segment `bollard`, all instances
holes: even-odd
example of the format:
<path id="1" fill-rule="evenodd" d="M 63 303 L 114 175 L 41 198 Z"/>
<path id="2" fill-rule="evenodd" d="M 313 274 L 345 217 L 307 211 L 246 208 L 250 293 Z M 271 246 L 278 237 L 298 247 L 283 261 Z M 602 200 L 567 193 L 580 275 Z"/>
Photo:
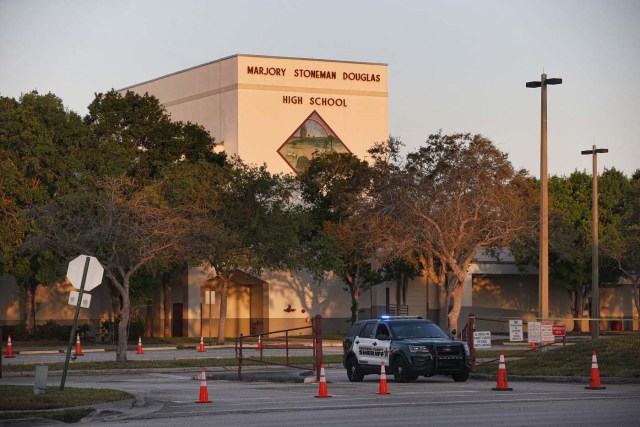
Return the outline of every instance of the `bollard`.
<path id="1" fill-rule="evenodd" d="M 38 394 L 45 393 L 47 388 L 48 365 L 40 364 L 41 365 L 36 365 L 34 385 L 34 394 Z"/>

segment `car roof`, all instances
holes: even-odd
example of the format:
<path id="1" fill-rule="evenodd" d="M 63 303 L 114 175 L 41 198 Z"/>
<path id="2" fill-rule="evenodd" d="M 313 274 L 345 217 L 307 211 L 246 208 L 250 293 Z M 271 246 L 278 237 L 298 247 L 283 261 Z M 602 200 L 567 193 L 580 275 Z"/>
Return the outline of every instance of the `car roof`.
<path id="1" fill-rule="evenodd" d="M 354 323 L 354 325 L 362 325 L 368 323 L 385 323 L 406 322 L 418 322 L 435 324 L 436 323 L 428 319 L 424 319 L 420 317 L 406 316 L 398 316 L 400 317 L 374 319 L 370 319 L 360 320 Z"/>

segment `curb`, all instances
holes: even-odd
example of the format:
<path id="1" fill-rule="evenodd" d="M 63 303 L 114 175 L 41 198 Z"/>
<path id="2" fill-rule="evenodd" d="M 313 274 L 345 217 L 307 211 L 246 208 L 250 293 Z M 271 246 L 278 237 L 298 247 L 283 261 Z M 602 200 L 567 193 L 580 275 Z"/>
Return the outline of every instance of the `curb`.
<path id="1" fill-rule="evenodd" d="M 508 377 L 509 381 L 545 382 L 562 383 L 575 383 L 588 384 L 590 381 L 590 377 L 564 376 L 522 376 L 509 374 Z M 640 378 L 612 377 L 601 377 L 601 382 L 608 384 L 640 384 Z M 496 381 L 496 375 L 490 374 L 471 373 L 469 378 L 479 380 Z"/>
<path id="2" fill-rule="evenodd" d="M 194 373 L 194 379 L 200 380 L 200 367 L 168 367 L 164 368 L 139 368 L 80 370 L 69 370 L 66 376 L 97 375 L 121 375 L 147 373 Z M 276 377 L 278 373 L 282 376 L 297 376 L 301 373 L 305 374 L 309 372 L 313 375 L 311 370 L 288 369 L 285 367 L 267 368 L 262 366 L 243 366 L 243 382 L 245 376 L 271 378 Z M 218 375 L 221 377 L 216 379 L 224 379 L 237 380 L 237 366 L 217 366 L 209 367 L 205 366 L 208 379 Z M 18 372 L 3 372 L 3 377 L 34 377 L 36 371 L 20 371 Z M 57 376 L 62 375 L 63 370 L 51 370 L 47 372 L 49 376 Z M 324 366 L 328 367 L 339 367 L 333 364 Z M 283 380 L 273 382 L 288 382 Z"/>
<path id="3" fill-rule="evenodd" d="M 60 350 L 24 350 L 22 351 L 18 351 L 14 352 L 15 354 L 22 355 L 34 355 L 53 354 L 59 354 L 64 352 Z"/>
<path id="4" fill-rule="evenodd" d="M 152 347 L 150 347 L 152 346 L 143 346 L 143 350 L 144 352 L 153 351 L 158 351 L 173 350 L 177 350 L 179 349 L 175 346 Z"/>
<path id="5" fill-rule="evenodd" d="M 241 381 L 237 377 L 237 372 L 207 372 L 206 376 L 208 380 L 221 380 L 247 382 L 263 382 L 286 383 L 308 383 L 306 379 L 314 375 L 313 371 L 310 370 L 306 371 L 289 371 L 267 372 L 243 372 Z"/>
<path id="6" fill-rule="evenodd" d="M 25 350 L 15 351 L 14 353 L 18 355 L 33 355 L 56 354 L 65 354 L 67 350 L 55 350 Z M 101 348 L 83 348 L 82 351 L 84 353 L 94 353 L 105 352 L 108 350 Z"/>

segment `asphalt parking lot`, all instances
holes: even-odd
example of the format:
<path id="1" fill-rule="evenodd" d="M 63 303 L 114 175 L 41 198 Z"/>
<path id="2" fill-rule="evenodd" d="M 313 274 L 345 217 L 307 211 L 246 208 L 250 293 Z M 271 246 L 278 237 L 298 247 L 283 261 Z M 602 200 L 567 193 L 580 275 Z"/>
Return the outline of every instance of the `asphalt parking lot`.
<path id="1" fill-rule="evenodd" d="M 207 388 L 210 404 L 197 403 L 201 386 L 198 368 L 139 370 L 128 372 L 79 372 L 67 378 L 67 387 L 86 387 L 115 388 L 133 393 L 136 399 L 98 405 L 95 412 L 84 420 L 83 424 L 109 426 L 126 424 L 140 426 L 190 426 L 222 424 L 274 426 L 289 425 L 338 425 L 369 426 L 373 424 L 396 425 L 458 425 L 464 423 L 482 426 L 509 425 L 637 425 L 640 409 L 637 404 L 640 394 L 640 384 L 606 384 L 606 390 L 585 390 L 585 384 L 571 382 L 511 381 L 511 392 L 494 392 L 495 380 L 473 378 L 464 383 L 456 383 L 447 377 L 420 378 L 415 382 L 399 384 L 388 380 L 389 395 L 379 395 L 380 380 L 378 375 L 367 376 L 362 383 L 350 383 L 342 366 L 326 368 L 328 398 L 317 398 L 320 392 L 318 383 L 288 383 L 268 381 L 264 378 L 241 382 L 214 378 L 220 368 L 208 370 Z M 33 376 L 8 376 L 1 380 L 1 384 L 32 384 Z M 281 368 L 251 367 L 254 374 L 272 369 L 273 376 L 300 375 Z M 9 426 L 27 426 L 42 425 L 32 419 L 3 424 Z M 60 381 L 59 373 L 51 373 L 48 386 L 56 387 Z"/>

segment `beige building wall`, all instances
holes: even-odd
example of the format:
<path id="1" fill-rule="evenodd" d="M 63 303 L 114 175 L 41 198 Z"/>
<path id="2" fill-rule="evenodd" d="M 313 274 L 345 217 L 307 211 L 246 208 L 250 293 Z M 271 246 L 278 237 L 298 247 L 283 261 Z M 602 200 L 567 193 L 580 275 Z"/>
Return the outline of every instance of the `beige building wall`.
<path id="1" fill-rule="evenodd" d="M 286 272 L 266 272 L 261 278 L 269 283 L 269 297 L 267 318 L 269 331 L 300 327 L 311 326 L 312 318 L 319 314 L 323 317 L 323 329 L 325 333 L 334 333 L 338 331 L 343 331 L 351 315 L 350 308 L 350 293 L 344 290 L 345 286 L 339 278 L 328 275 L 321 284 L 310 275 L 305 273 L 293 274 Z M 302 330 L 300 334 L 310 334 L 310 330 Z"/>
<path id="2" fill-rule="evenodd" d="M 233 56 L 205 64 L 122 89 L 118 92 L 124 93 L 128 90 L 141 94 L 148 93 L 156 97 L 175 121 L 198 123 L 208 130 L 217 143 L 223 143 L 227 151 L 231 154 L 238 154 L 238 104 L 237 57 Z"/>
<path id="3" fill-rule="evenodd" d="M 13 276 L 6 273 L 0 273 L 0 323 L 10 325 L 19 324 L 22 317 L 22 308 L 20 304 L 21 298 L 21 289 L 16 285 L 16 280 Z"/>
<path id="4" fill-rule="evenodd" d="M 610 330 L 639 330 L 639 316 L 634 301 L 631 285 L 624 286 L 607 287 L 600 289 L 600 317 L 608 319 L 602 322 L 601 329 Z M 589 327 L 583 324 L 583 329 L 585 330 Z"/>
<path id="5" fill-rule="evenodd" d="M 51 320 L 59 324 L 71 324 L 75 313 L 75 307 L 68 304 L 69 296 L 71 291 L 77 291 L 71 284 L 66 282 L 57 282 L 48 286 L 41 286 L 37 288 L 35 299 L 36 309 L 36 324 L 39 325 Z M 111 301 L 107 285 L 101 285 L 88 292 L 91 296 L 90 308 L 80 308 L 78 322 L 79 326 L 86 324 L 90 326 L 89 335 L 99 337 L 101 323 L 111 319 Z M 23 318 L 21 290 L 17 285 L 14 277 L 3 272 L 0 276 L 0 324 L 15 325 L 23 323 Z"/>
<path id="6" fill-rule="evenodd" d="M 362 158 L 366 158 L 368 149 L 375 143 L 388 138 L 388 84 L 387 65 L 383 64 L 245 55 L 235 55 L 122 89 L 123 93 L 128 90 L 141 94 L 148 93 L 158 98 L 170 114 L 173 120 L 198 123 L 209 131 L 219 145 L 218 149 L 230 155 L 237 155 L 246 163 L 259 165 L 266 163 L 272 173 L 291 173 L 295 171 L 278 151 L 314 112 L 319 118 L 318 122 L 345 145 L 347 150 Z M 316 283 L 306 274 L 294 275 L 270 271 L 262 277 L 269 285 L 254 284 L 238 285 L 229 293 L 227 316 L 227 336 L 252 333 L 257 330 L 275 330 L 310 325 L 310 317 L 320 313 L 325 319 L 325 330 L 343 331 L 350 316 L 350 301 L 348 292 L 344 291 L 341 281 L 329 278 L 322 284 Z M 187 288 L 175 287 L 173 303 L 183 303 L 183 332 L 185 336 L 216 335 L 219 316 L 219 299 L 212 307 L 212 321 L 209 323 L 209 307 L 203 307 L 203 288 L 216 289 L 208 272 L 201 268 L 190 268 Z"/>
<path id="7" fill-rule="evenodd" d="M 373 144 L 388 139 L 388 89 L 386 65 L 347 62 L 238 55 L 238 103 L 239 155 L 245 162 L 259 164 L 265 162 L 272 172 L 291 172 L 291 168 L 276 151 L 296 130 L 311 113 L 315 110 L 353 154 L 366 159 L 367 151 Z M 256 69 L 274 75 L 255 74 Z M 332 78 L 320 78 L 321 74 Z"/>
<path id="8" fill-rule="evenodd" d="M 174 120 L 195 122 L 205 127 L 228 154 L 237 155 L 245 162 L 259 165 L 266 163 L 271 172 L 292 173 L 291 167 L 277 151 L 314 110 L 351 152 L 361 158 L 366 158 L 368 149 L 376 142 L 385 141 L 388 136 L 388 85 L 387 64 L 381 64 L 245 55 L 235 55 L 125 88 L 119 92 L 130 90 L 140 94 L 149 93 L 158 98 Z"/>

